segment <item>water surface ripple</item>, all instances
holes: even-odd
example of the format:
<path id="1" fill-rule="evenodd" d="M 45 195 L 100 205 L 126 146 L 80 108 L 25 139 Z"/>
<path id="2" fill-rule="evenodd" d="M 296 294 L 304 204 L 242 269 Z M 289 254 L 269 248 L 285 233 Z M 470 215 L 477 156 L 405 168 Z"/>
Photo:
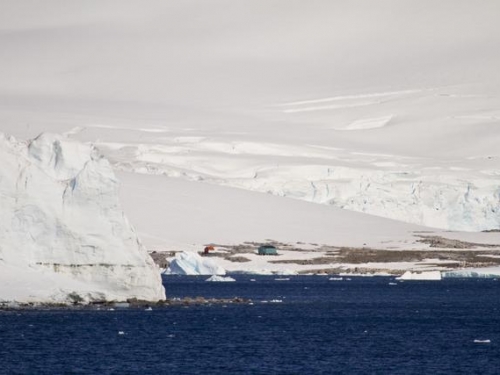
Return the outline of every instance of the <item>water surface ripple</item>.
<path id="1" fill-rule="evenodd" d="M 335 282 L 326 277 L 312 276 L 292 277 L 288 280 L 276 280 L 275 276 L 235 275 L 236 282 L 221 283 L 205 282 L 206 277 L 164 277 L 169 297 L 197 296 L 227 298 L 237 296 L 253 299 L 253 305 L 239 304 L 154 308 L 152 312 L 143 309 L 87 310 L 29 310 L 0 312 L 0 374 L 7 374 L 213 374 L 500 374 L 500 280 L 444 280 L 440 282 L 413 282 L 397 283 L 391 278 L 354 278 Z"/>

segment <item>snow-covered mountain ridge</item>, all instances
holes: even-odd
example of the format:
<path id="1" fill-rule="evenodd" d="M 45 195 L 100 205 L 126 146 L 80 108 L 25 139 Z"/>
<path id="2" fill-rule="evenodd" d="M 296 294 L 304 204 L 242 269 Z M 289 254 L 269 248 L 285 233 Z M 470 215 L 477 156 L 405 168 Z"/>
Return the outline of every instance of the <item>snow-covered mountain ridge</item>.
<path id="1" fill-rule="evenodd" d="M 20 142 L 0 134 L 0 232 L 0 301 L 37 302 L 71 302 L 76 298 L 81 301 L 102 300 L 123 300 L 134 298 L 154 301 L 166 297 L 157 269 L 139 241 L 136 234 L 123 213 L 118 197 L 118 185 L 108 161 L 101 156 L 93 146 L 81 144 L 53 134 L 43 134 L 30 142 Z"/>
<path id="2" fill-rule="evenodd" d="M 328 205 L 421 225 L 449 230 L 478 231 L 500 228 L 500 133 L 498 129 L 500 114 L 497 104 L 500 99 L 498 88 L 489 83 L 384 92 L 374 91 L 273 105 L 254 109 L 255 123 L 243 121 L 236 125 L 222 121 L 217 126 L 204 124 L 200 119 L 193 128 L 172 123 L 160 126 L 138 127 L 127 125 L 88 125 L 76 127 L 66 132 L 69 136 L 96 144 L 119 171 L 154 174 L 239 188 Z"/>
<path id="3" fill-rule="evenodd" d="M 496 158 L 486 157 L 481 160 L 437 161 L 414 157 L 400 157 L 389 155 L 365 154 L 311 145 L 293 145 L 239 141 L 227 141 L 199 138 L 163 137 L 162 144 L 115 144 L 100 143 L 99 146 L 118 170 L 138 173 L 157 174 L 239 188 L 324 204 L 426 226 L 452 230 L 477 231 L 500 228 L 500 187 L 498 183 L 500 172 L 495 166 Z"/>

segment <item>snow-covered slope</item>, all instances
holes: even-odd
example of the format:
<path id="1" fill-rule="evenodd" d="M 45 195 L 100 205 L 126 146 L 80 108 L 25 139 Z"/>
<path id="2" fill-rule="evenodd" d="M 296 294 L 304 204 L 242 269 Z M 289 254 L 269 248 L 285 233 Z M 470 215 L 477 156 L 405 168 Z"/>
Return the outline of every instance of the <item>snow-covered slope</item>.
<path id="1" fill-rule="evenodd" d="M 52 130 L 97 145 L 117 170 L 135 173 L 125 184 L 144 186 L 153 173 L 178 179 L 189 189 L 193 180 L 277 195 L 422 225 L 448 229 L 473 231 L 500 228 L 500 129 L 500 30 L 498 1 L 478 3 L 468 0 L 296 1 L 268 0 L 167 1 L 93 0 L 78 2 L 51 0 L 24 6 L 21 2 L 3 1 L 0 22 L 0 130 L 21 137 L 35 136 L 38 132 Z M 192 210 L 177 206 L 149 215 L 140 198 L 147 200 L 147 193 L 127 203 L 149 233 L 159 233 L 158 223 Z M 216 223 L 191 220 L 192 232 L 218 230 Z M 224 197 L 216 193 L 204 199 L 225 205 Z M 267 200 L 249 197 L 258 205 Z M 191 243 L 188 233 L 183 243 Z"/>
<path id="2" fill-rule="evenodd" d="M 108 162 L 92 146 L 80 144 L 52 134 L 43 134 L 29 142 L 19 142 L 0 133 L 0 301 L 37 302 L 62 302 L 100 300 L 123 300 L 134 298 L 154 301 L 161 299 L 165 296 L 157 268 L 145 251 L 121 209 L 117 192 L 118 183 Z"/>
<path id="3" fill-rule="evenodd" d="M 201 181 L 187 181 L 151 175 L 145 175 L 138 179 L 136 174 L 119 172 L 117 175 L 122 183 L 121 194 L 124 210 L 134 223 L 140 237 L 153 250 L 204 250 L 202 244 L 240 244 L 247 241 L 264 243 L 271 240 L 295 243 L 300 242 L 343 246 L 404 249 L 413 248 L 423 248 L 428 246 L 417 242 L 416 232 L 431 231 L 429 228 L 313 203 L 222 186 L 207 184 Z M 490 233 L 483 233 L 484 242 L 500 242 L 500 234 Z"/>
<path id="4" fill-rule="evenodd" d="M 220 136 L 202 137 L 180 137 L 166 134 L 159 139 L 145 136 L 151 143 L 98 143 L 100 147 L 119 170 L 149 174 L 156 174 L 261 192 L 333 206 L 427 226 L 454 230 L 477 231 L 500 228 L 500 176 L 498 151 L 490 149 L 483 157 L 464 149 L 461 156 L 452 159 L 426 156 L 424 151 L 418 156 L 357 152 L 349 149 L 329 147 L 324 140 L 317 140 L 315 144 L 300 144 L 299 140 L 270 140 L 266 134 L 249 142 L 242 137 L 222 140 Z M 496 138 L 500 142 L 499 131 L 490 131 L 481 135 L 469 137 L 479 144 Z M 390 137 L 397 145 L 399 128 L 386 131 L 381 130 L 372 136 Z"/>

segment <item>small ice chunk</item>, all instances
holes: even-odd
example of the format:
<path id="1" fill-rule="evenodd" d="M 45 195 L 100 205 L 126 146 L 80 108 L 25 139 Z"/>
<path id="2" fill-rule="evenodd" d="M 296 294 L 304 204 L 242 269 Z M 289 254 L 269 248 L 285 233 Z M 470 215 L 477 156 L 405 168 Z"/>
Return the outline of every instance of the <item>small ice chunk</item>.
<path id="1" fill-rule="evenodd" d="M 491 343 L 491 340 L 487 339 L 476 339 L 475 338 L 474 343 L 480 343 L 487 344 Z"/>
<path id="2" fill-rule="evenodd" d="M 232 282 L 237 281 L 233 278 L 228 276 L 226 277 L 216 275 L 212 275 L 211 277 L 205 280 L 205 281 L 212 282 Z"/>

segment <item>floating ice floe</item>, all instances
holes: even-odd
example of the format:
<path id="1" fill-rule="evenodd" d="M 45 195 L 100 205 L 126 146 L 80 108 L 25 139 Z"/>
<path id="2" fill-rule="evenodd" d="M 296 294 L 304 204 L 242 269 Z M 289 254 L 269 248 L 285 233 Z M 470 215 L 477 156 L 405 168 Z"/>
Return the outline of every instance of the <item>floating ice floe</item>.
<path id="1" fill-rule="evenodd" d="M 283 269 L 285 270 L 281 270 L 274 272 L 275 275 L 286 276 L 293 276 L 298 274 L 297 271 L 298 270 L 290 269 Z"/>
<path id="2" fill-rule="evenodd" d="M 212 276 L 206 280 L 204 281 L 213 282 L 233 282 L 237 281 L 233 278 L 228 276 L 227 277 L 215 275 Z"/>
<path id="3" fill-rule="evenodd" d="M 487 344 L 491 343 L 491 340 L 487 339 L 476 339 L 475 338 L 474 343 L 480 343 Z"/>
<path id="4" fill-rule="evenodd" d="M 440 271 L 425 271 L 419 272 L 407 271 L 401 276 L 396 278 L 396 280 L 430 280 L 434 281 L 442 279 Z"/>

